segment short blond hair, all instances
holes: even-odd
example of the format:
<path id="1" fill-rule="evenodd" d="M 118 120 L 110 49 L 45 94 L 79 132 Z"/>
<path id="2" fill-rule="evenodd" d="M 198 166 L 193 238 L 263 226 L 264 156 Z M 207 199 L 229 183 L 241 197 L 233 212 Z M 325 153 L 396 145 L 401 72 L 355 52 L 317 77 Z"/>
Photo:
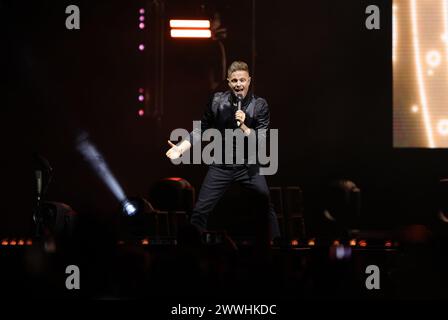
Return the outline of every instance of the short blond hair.
<path id="1" fill-rule="evenodd" d="M 240 61 L 234 61 L 228 68 L 227 73 L 227 77 L 230 77 L 233 72 L 238 71 L 245 71 L 249 73 L 249 68 L 246 62 Z"/>

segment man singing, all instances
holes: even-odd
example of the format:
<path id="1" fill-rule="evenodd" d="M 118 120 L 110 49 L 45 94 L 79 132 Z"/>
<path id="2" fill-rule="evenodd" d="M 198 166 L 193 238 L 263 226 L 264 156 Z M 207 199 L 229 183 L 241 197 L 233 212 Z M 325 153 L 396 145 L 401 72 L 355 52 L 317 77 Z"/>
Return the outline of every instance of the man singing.
<path id="1" fill-rule="evenodd" d="M 201 121 L 201 132 L 211 128 L 218 129 L 225 138 L 224 129 L 241 130 L 247 138 L 252 135 L 256 136 L 259 131 L 265 133 L 269 127 L 270 117 L 269 107 L 265 99 L 256 96 L 249 90 L 251 81 L 248 65 L 241 61 L 234 61 L 227 70 L 228 91 L 215 93 L 209 103 Z M 229 186 L 235 182 L 239 183 L 254 194 L 252 206 L 260 216 L 260 225 L 264 219 L 269 219 L 269 230 L 271 239 L 279 237 L 280 233 L 277 217 L 270 200 L 269 190 L 264 176 L 259 174 L 259 166 L 248 161 L 251 155 L 244 154 L 244 160 L 243 164 L 237 161 L 211 164 L 202 185 L 190 222 L 202 232 L 206 230 L 208 217 Z M 185 152 L 191 148 L 192 144 L 200 143 L 200 132 L 193 130 L 189 137 L 176 145 L 168 141 L 171 147 L 166 154 L 169 159 L 177 159 Z M 232 136 L 233 152 L 233 160 L 235 160 L 236 148 Z"/>

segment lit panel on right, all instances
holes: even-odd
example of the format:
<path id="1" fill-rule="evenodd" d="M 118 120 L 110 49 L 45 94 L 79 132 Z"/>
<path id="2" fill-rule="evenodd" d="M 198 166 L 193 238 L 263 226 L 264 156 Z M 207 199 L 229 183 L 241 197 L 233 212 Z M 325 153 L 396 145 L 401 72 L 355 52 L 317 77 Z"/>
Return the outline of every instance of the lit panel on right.
<path id="1" fill-rule="evenodd" d="M 392 54 L 393 68 L 393 112 L 394 116 L 393 123 L 394 147 L 409 148 L 448 148 L 448 0 L 393 0 L 393 50 Z"/>

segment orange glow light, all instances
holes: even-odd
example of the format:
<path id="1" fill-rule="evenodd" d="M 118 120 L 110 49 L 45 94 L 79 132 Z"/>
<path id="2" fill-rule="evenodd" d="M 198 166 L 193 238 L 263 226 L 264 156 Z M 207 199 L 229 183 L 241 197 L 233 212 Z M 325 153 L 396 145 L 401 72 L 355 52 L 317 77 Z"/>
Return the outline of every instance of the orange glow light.
<path id="1" fill-rule="evenodd" d="M 359 246 L 362 247 L 366 247 L 367 246 L 367 242 L 364 240 L 360 240 L 359 242 Z"/>
<path id="2" fill-rule="evenodd" d="M 18 243 L 14 240 L 11 240 L 10 243 L 11 246 L 14 246 Z"/>
<path id="3" fill-rule="evenodd" d="M 294 246 L 298 246 L 299 244 L 298 240 L 294 239 L 295 240 L 291 240 L 291 245 Z"/>
<path id="4" fill-rule="evenodd" d="M 211 38 L 211 32 L 210 30 L 192 29 L 173 29 L 170 31 L 171 37 L 176 38 Z"/>
<path id="5" fill-rule="evenodd" d="M 355 239 L 351 239 L 353 240 L 350 240 L 349 245 L 352 246 L 356 246 L 357 242 Z"/>
<path id="6" fill-rule="evenodd" d="M 308 246 L 314 246 L 315 244 L 315 240 L 314 239 L 310 239 L 308 242 Z"/>
<path id="7" fill-rule="evenodd" d="M 167 179 L 167 180 L 174 181 L 182 181 L 182 178 L 176 177 L 170 177 L 168 178 Z"/>
<path id="8" fill-rule="evenodd" d="M 210 21 L 208 20 L 170 20 L 170 27 L 173 28 L 210 28 Z"/>
<path id="9" fill-rule="evenodd" d="M 20 239 L 17 244 L 20 246 L 23 246 L 25 244 L 24 240 Z"/>
<path id="10" fill-rule="evenodd" d="M 149 240 L 147 239 L 143 239 L 142 241 L 142 245 L 149 245 Z"/>
<path id="11" fill-rule="evenodd" d="M 32 245 L 32 240 L 27 240 L 26 243 L 26 245 Z"/>
<path id="12" fill-rule="evenodd" d="M 10 243 L 6 240 L 3 240 L 1 243 L 1 245 L 6 246 Z"/>

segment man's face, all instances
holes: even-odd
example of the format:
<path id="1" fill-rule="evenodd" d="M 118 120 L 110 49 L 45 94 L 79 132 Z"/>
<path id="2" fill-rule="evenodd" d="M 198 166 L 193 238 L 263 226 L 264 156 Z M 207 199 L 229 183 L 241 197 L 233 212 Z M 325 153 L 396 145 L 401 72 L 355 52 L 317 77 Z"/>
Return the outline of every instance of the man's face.
<path id="1" fill-rule="evenodd" d="M 248 72 L 246 71 L 236 71 L 232 73 L 228 79 L 227 78 L 229 87 L 232 90 L 235 95 L 241 94 L 244 97 L 242 98 L 246 97 L 249 87 L 251 79 Z"/>

